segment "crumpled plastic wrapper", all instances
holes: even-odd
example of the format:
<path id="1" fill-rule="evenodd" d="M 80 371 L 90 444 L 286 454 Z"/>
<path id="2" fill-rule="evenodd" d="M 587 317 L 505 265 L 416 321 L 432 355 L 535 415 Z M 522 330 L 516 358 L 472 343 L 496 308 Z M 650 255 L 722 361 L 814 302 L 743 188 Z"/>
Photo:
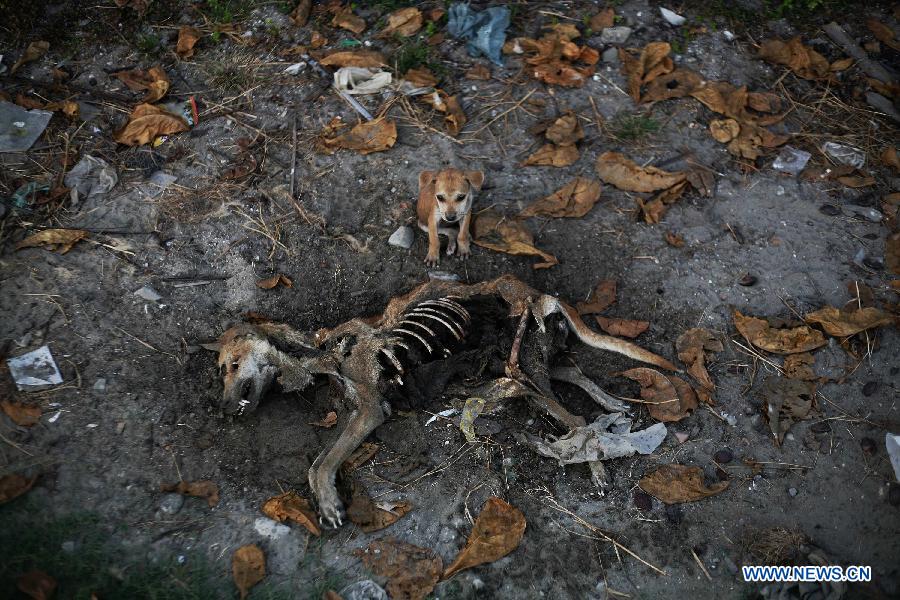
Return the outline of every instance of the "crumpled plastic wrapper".
<path id="1" fill-rule="evenodd" d="M 86 154 L 66 175 L 64 181 L 65 185 L 71 189 L 71 197 L 73 204 L 77 206 L 80 200 L 86 200 L 105 194 L 115 186 L 118 180 L 115 169 L 104 160 Z"/>
<path id="2" fill-rule="evenodd" d="M 356 67 L 342 67 L 334 73 L 334 87 L 348 94 L 357 95 L 371 94 L 379 92 L 392 83 L 392 73 L 375 69 Z"/>
<path id="3" fill-rule="evenodd" d="M 448 31 L 452 37 L 468 40 L 467 49 L 469 54 L 476 57 L 483 55 L 499 66 L 503 66 L 500 56 L 502 48 L 506 39 L 506 31 L 510 22 L 510 10 L 505 7 L 492 7 L 480 12 L 473 11 L 467 3 L 455 3 L 450 6 L 448 13 Z"/>

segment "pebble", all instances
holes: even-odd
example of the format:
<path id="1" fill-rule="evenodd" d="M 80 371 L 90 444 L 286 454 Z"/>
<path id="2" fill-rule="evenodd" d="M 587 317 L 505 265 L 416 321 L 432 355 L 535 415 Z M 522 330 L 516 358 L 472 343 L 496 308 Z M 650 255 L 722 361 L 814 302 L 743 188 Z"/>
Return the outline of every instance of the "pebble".
<path id="1" fill-rule="evenodd" d="M 610 47 L 602 53 L 602 59 L 604 63 L 615 65 L 619 64 L 619 60 L 618 49 L 614 47 Z"/>
<path id="2" fill-rule="evenodd" d="M 61 545 L 62 551 L 69 554 L 73 553 L 76 549 L 76 545 L 75 541 L 70 540 L 68 541 L 64 541 Z"/>
<path id="3" fill-rule="evenodd" d="M 880 258 L 874 257 L 867 257 L 862 260 L 863 265 L 873 270 L 878 271 L 882 271 L 884 268 L 884 262 Z"/>
<path id="4" fill-rule="evenodd" d="M 689 434 L 684 432 L 674 432 L 674 435 L 679 443 L 683 443 L 689 439 Z"/>
<path id="5" fill-rule="evenodd" d="M 288 526 L 281 524 L 274 520 L 263 517 L 259 517 L 254 522 L 254 530 L 261 536 L 274 540 L 290 534 L 291 530 Z"/>
<path id="6" fill-rule="evenodd" d="M 134 292 L 134 295 L 151 302 L 158 302 L 163 297 L 150 286 L 143 286 Z"/>
<path id="7" fill-rule="evenodd" d="M 758 279 L 754 276 L 748 273 L 743 276 L 738 282 L 739 285 L 747 287 L 753 286 L 757 283 Z"/>
<path id="8" fill-rule="evenodd" d="M 838 216 L 841 212 L 840 208 L 834 205 L 828 204 L 824 204 L 818 209 L 821 213 L 827 216 Z"/>
<path id="9" fill-rule="evenodd" d="M 170 515 L 174 515 L 180 511 L 184 504 L 184 495 L 175 493 L 165 495 L 160 503 L 160 511 L 165 514 Z"/>
<path id="10" fill-rule="evenodd" d="M 867 437 L 863 437 L 860 441 L 861 448 L 866 455 L 871 456 L 877 453 L 877 446 L 875 442 L 872 438 Z"/>
<path id="11" fill-rule="evenodd" d="M 879 384 L 877 381 L 869 381 L 863 386 L 862 390 L 862 394 L 867 397 L 871 396 L 878 390 Z"/>
<path id="12" fill-rule="evenodd" d="M 792 487 L 788 489 L 788 492 L 791 497 L 796 497 L 798 493 L 798 491 L 796 488 Z"/>
<path id="13" fill-rule="evenodd" d="M 730 463 L 733 459 L 733 454 L 730 449 L 725 448 L 716 452 L 713 457 L 716 462 L 720 464 L 725 464 Z"/>
<path id="14" fill-rule="evenodd" d="M 632 30 L 630 27 L 622 26 L 612 27 L 604 28 L 600 36 L 600 42 L 603 44 L 624 44 L 626 40 L 630 37 Z"/>
<path id="15" fill-rule="evenodd" d="M 414 239 L 414 232 L 412 228 L 408 226 L 401 226 L 391 235 L 388 241 L 389 245 L 405 249 L 409 249 L 413 245 Z"/>
<path id="16" fill-rule="evenodd" d="M 107 387 L 107 380 L 104 378 L 98 378 L 95 382 L 93 386 L 93 390 L 101 393 L 106 391 Z"/>
<path id="17" fill-rule="evenodd" d="M 649 495 L 644 492 L 640 491 L 635 491 L 633 498 L 634 506 L 643 511 L 648 511 L 652 510 L 652 499 Z"/>

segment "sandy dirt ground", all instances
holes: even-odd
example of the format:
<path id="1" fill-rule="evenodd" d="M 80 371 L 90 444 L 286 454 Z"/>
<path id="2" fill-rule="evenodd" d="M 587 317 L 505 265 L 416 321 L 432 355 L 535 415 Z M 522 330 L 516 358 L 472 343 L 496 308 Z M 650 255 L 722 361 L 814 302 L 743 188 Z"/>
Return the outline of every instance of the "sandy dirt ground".
<path id="1" fill-rule="evenodd" d="M 820 29 L 834 17 L 882 65 L 898 64 L 896 45 L 871 46 L 870 16 L 898 30 L 890 5 L 867 4 L 861 11 L 829 6 L 777 15 L 761 3 L 677 3 L 686 25 L 669 25 L 653 2 L 614 2 L 615 25 L 632 29 L 627 41 L 612 43 L 588 24 L 603 2 L 516 2 L 508 37 L 539 38 L 545 27 L 570 23 L 601 57 L 580 88 L 535 81 L 522 55 L 503 55 L 503 68 L 470 56 L 458 39 L 428 40 L 446 30 L 446 16 L 408 39 L 378 35 L 392 10 L 415 4 L 426 14 L 444 3 L 358 3 L 354 12 L 368 24 L 362 35 L 332 26 L 332 14 L 316 1 L 308 24 L 300 28 L 288 18 L 293 2 L 150 2 L 146 13 L 113 4 L 35 3 L 2 29 L 5 73 L 0 79 L 7 100 L 80 101 L 79 118 L 57 113 L 30 151 L 1 154 L 0 351 L 8 359 L 47 344 L 64 382 L 40 391 L 18 391 L 7 367 L 0 371 L 0 401 L 40 408 L 37 424 L 23 425 L 0 413 L 0 476 L 37 478 L 29 492 L 0 505 L 0 597 L 26 598 L 22 576 L 37 569 L 56 580 L 61 598 L 233 598 L 232 556 L 237 547 L 255 543 L 266 555 L 266 577 L 250 591 L 249 598 L 321 598 L 330 590 L 355 599 L 349 586 L 364 580 L 389 581 L 365 566 L 355 552 L 386 536 L 429 549 L 447 565 L 463 546 L 486 499 L 495 495 L 521 510 L 528 525 L 519 547 L 504 557 L 436 583 L 431 598 L 887 598 L 900 596 L 900 490 L 885 447 L 885 433 L 900 432 L 896 249 L 898 172 L 880 158 L 897 140 L 897 124 L 865 103 L 867 79 L 857 62 L 825 82 L 758 58 L 761 40 L 799 36 L 832 63 L 847 56 Z M 474 283 L 508 273 L 573 304 L 586 300 L 599 280 L 617 281 L 616 302 L 602 315 L 650 322 L 635 342 L 674 361 L 678 336 L 692 328 L 706 328 L 724 349 L 708 356 L 714 401 L 667 425 L 667 438 L 653 454 L 608 460 L 609 487 L 599 489 L 585 463 L 562 466 L 522 443 L 523 435 L 564 435 L 558 424 L 519 399 L 475 421 L 476 442 L 468 443 L 453 417 L 427 420 L 460 400 L 442 392 L 413 407 L 400 407 L 369 439 L 380 451 L 353 474 L 379 502 L 409 502 L 413 510 L 387 528 L 367 534 L 352 523 L 311 536 L 301 525 L 273 523 L 259 510 L 266 499 L 289 489 L 309 498 L 306 471 L 320 450 L 338 436 L 352 409 L 323 387 L 300 394 L 272 391 L 252 415 L 225 417 L 218 404 L 223 390 L 214 353 L 201 348 L 250 312 L 309 331 L 380 311 L 390 299 L 437 275 Z M 395 229 L 414 224 L 419 171 L 455 166 L 485 172 L 485 184 L 474 207 L 512 216 L 579 176 L 598 180 L 597 159 L 608 150 L 671 172 L 701 169 L 713 182 L 708 197 L 689 188 L 657 223 L 644 222 L 637 205 L 653 197 L 604 182 L 598 203 L 582 218 L 527 218 L 535 245 L 560 261 L 548 270 L 531 267 L 539 259 L 475 247 L 468 262 L 444 255 L 438 269 L 424 266 L 427 238 L 418 229 L 409 250 L 387 244 Z M 396 143 L 383 153 L 321 152 L 319 134 L 336 116 L 353 125 L 359 117 L 309 66 L 291 76 L 289 49 L 309 45 L 315 31 L 328 40 L 317 52 L 379 50 L 390 68 L 426 66 L 441 77 L 440 87 L 458 99 L 468 121 L 457 136 L 448 135 L 442 114 L 389 90 L 357 98 L 365 107 L 396 122 Z M 691 97 L 636 104 L 615 48 L 642 48 L 654 41 L 669 41 L 673 66 L 779 97 L 787 115 L 769 128 L 813 156 L 798 177 L 772 168 L 781 147 L 761 148 L 757 159 L 736 156 L 710 136 L 709 122 L 724 118 Z M 812 310 L 863 301 L 889 315 L 886 324 L 848 337 L 830 336 L 814 351 L 812 408 L 775 444 L 766 407 L 789 393 L 783 355 L 756 348 L 735 329 L 735 310 L 793 328 Z M 130 92 L 112 72 L 161 65 L 172 83 L 163 102 L 199 102 L 199 123 L 157 145 L 118 145 L 113 137 L 145 92 Z M 742 564 L 871 565 L 872 582 L 810 586 L 814 591 L 743 582 Z M 119 178 L 110 192 L 74 202 L 68 193 L 43 192 L 17 207 L 12 194 L 29 180 L 56 186 L 87 155 L 106 160 Z M 641 478 L 669 463 L 700 467 L 706 485 L 728 482 L 724 491 L 702 500 L 668 504 L 640 490 Z M 639 363 L 582 345 L 571 336 L 563 357 L 615 397 L 640 398 L 640 386 L 619 374 Z M 522 165 L 544 141 L 534 125 L 573 112 L 583 130 L 576 161 L 564 167 Z M 872 184 L 851 188 L 824 172 L 841 166 L 820 148 L 828 140 L 861 149 Z M 81 229 L 89 234 L 65 254 L 16 244 L 45 228 Z M 553 384 L 564 406 L 591 422 L 604 411 L 575 386 Z M 211 481 L 218 487 L 218 502 L 160 491 L 161 483 Z M 203 34 L 190 58 L 175 54 L 178 29 L 196 25 Z M 11 65 L 34 40 L 49 40 L 49 52 L 10 74 Z M 178 178 L 164 192 L 147 194 L 147 181 L 158 170 Z M 638 429 L 654 424 L 645 404 L 630 407 Z M 293 285 L 262 289 L 256 281 L 282 273 Z M 465 78 L 475 64 L 490 69 L 490 80 Z M 332 410 L 339 420 L 332 429 L 314 425 Z M 229 169 L 248 167 L 248 174 L 229 179 Z"/>

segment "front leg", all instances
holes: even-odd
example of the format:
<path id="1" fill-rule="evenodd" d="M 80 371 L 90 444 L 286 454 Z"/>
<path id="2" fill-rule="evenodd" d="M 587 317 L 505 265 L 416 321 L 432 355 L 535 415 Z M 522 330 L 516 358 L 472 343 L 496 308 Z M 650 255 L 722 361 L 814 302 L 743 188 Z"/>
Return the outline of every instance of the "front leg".
<path id="1" fill-rule="evenodd" d="M 438 265 L 440 260 L 439 256 L 440 250 L 440 243 L 438 235 L 438 216 L 433 211 L 429 218 L 428 225 L 428 250 L 425 261 L 426 265 L 430 267 L 434 267 Z"/>
<path id="2" fill-rule="evenodd" d="M 458 255 L 461 259 L 466 260 L 470 254 L 470 233 L 471 211 L 466 214 L 460 226 L 458 236 Z"/>
<path id="3" fill-rule="evenodd" d="M 372 394 L 373 397 L 361 401 L 358 409 L 351 414 L 349 423 L 332 448 L 322 452 L 314 462 L 309 471 L 309 483 L 318 501 L 320 517 L 334 527 L 341 527 L 344 514 L 342 504 L 339 498 L 335 484 L 336 473 L 341 465 L 384 420 L 384 415 L 376 394 Z"/>

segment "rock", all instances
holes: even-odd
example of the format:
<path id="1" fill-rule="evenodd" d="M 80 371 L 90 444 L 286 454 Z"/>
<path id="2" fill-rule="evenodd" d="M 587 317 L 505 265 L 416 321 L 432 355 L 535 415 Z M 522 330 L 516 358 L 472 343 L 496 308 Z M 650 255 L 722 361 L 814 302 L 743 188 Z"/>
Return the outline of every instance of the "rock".
<path id="1" fill-rule="evenodd" d="M 798 491 L 796 488 L 792 487 L 788 489 L 788 492 L 791 497 L 796 497 L 798 493 Z"/>
<path id="2" fill-rule="evenodd" d="M 349 585 L 340 590 L 339 595 L 343 600 L 388 600 L 388 596 L 386 592 L 372 580 L 362 580 Z"/>
<path id="3" fill-rule="evenodd" d="M 758 281 L 757 277 L 750 274 L 745 274 L 738 282 L 738 284 L 745 287 L 749 287 L 755 285 Z"/>
<path id="4" fill-rule="evenodd" d="M 686 22 L 686 18 L 668 9 L 663 7 L 659 7 L 660 12 L 663 18 L 670 24 L 674 26 L 678 26 L 682 25 Z"/>
<path id="5" fill-rule="evenodd" d="M 254 521 L 254 530 L 260 535 L 269 539 L 274 540 L 290 534 L 291 530 L 289 527 L 271 519 L 260 517 Z"/>
<path id="6" fill-rule="evenodd" d="M 632 29 L 630 27 L 622 26 L 616 27 L 609 27 L 602 30 L 600 37 L 600 43 L 605 44 L 620 45 L 625 43 L 632 33 Z"/>
<path id="7" fill-rule="evenodd" d="M 733 454 L 730 449 L 725 448 L 716 452 L 713 457 L 716 462 L 720 464 L 725 464 L 730 463 L 733 459 Z"/>
<path id="8" fill-rule="evenodd" d="M 610 47 L 605 50 L 602 54 L 602 58 L 603 62 L 608 64 L 615 65 L 619 64 L 620 60 L 618 54 L 618 49 L 614 47 Z"/>
<path id="9" fill-rule="evenodd" d="M 107 380 L 104 378 L 98 378 L 95 382 L 93 386 L 93 390 L 97 392 L 102 393 L 106 391 L 107 387 Z"/>
<path id="10" fill-rule="evenodd" d="M 395 247 L 399 247 L 405 249 L 409 249 L 413 245 L 414 239 L 414 232 L 410 226 L 401 226 L 391 235 L 388 241 L 388 244 Z"/>
<path id="11" fill-rule="evenodd" d="M 173 515 L 179 512 L 183 506 L 185 500 L 183 495 L 175 493 L 165 494 L 160 504 L 159 510 L 164 514 L 169 515 Z"/>
<path id="12" fill-rule="evenodd" d="M 133 294 L 145 300 L 152 302 L 156 302 L 162 299 L 162 296 L 151 287 L 146 285 L 138 289 Z"/>
<path id="13" fill-rule="evenodd" d="M 71 540 L 62 542 L 61 547 L 62 551 L 68 554 L 74 553 L 76 549 L 76 542 Z"/>
<path id="14" fill-rule="evenodd" d="M 683 432 L 679 432 L 675 431 L 674 435 L 679 443 L 683 443 L 689 439 L 689 435 Z"/>

